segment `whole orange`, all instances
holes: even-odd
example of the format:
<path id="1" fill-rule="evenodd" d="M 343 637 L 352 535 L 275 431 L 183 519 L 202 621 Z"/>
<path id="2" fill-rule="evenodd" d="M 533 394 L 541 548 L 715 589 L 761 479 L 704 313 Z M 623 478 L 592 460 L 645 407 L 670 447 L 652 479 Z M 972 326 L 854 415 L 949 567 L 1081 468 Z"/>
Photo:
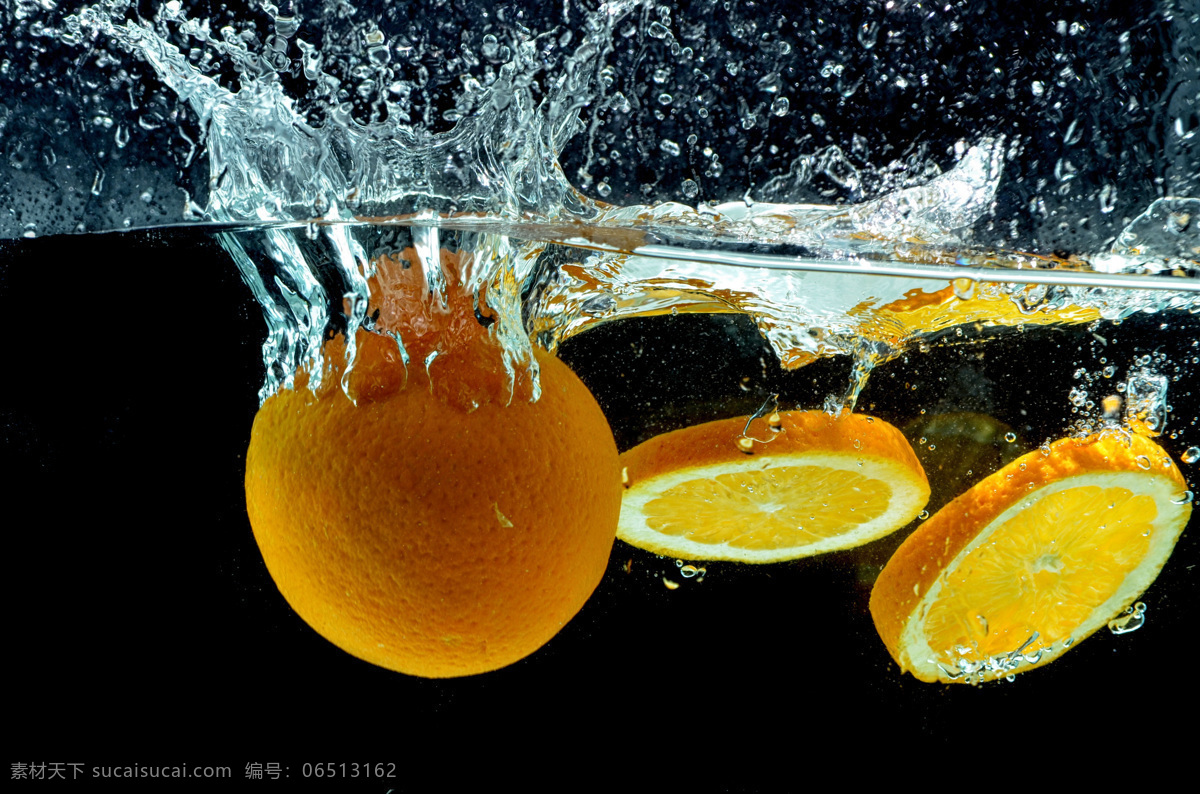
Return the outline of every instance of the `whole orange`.
<path id="1" fill-rule="evenodd" d="M 456 349 L 427 368 L 415 357 L 405 369 L 394 339 L 360 331 L 357 359 L 349 380 L 350 399 L 341 391 L 337 366 L 314 393 L 301 384 L 266 399 L 255 419 L 247 458 L 246 489 L 249 518 L 267 567 L 286 600 L 315 631 L 355 657 L 407 674 L 429 677 L 463 676 L 494 670 L 525 657 L 546 643 L 576 614 L 601 580 L 614 540 L 621 499 L 617 449 L 605 417 L 584 384 L 560 360 L 538 351 L 542 396 L 531 402 L 527 381 L 513 390 L 484 332 L 466 341 L 458 328 Z"/>

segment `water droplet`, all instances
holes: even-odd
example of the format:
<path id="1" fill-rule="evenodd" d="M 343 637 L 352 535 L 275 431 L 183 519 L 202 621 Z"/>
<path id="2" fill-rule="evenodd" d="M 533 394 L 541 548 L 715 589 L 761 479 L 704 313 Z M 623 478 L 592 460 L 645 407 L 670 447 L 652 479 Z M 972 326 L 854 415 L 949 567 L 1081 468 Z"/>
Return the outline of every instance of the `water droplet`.
<path id="1" fill-rule="evenodd" d="M 665 106 L 670 106 L 673 102 L 673 97 L 670 93 L 663 92 L 658 96 L 657 100 L 660 105 Z"/>
<path id="2" fill-rule="evenodd" d="M 660 150 L 671 156 L 679 156 L 681 153 L 681 148 L 678 143 L 669 139 L 663 139 L 660 143 Z"/>
<path id="3" fill-rule="evenodd" d="M 390 61 L 391 55 L 388 47 L 383 45 L 376 45 L 368 48 L 368 59 L 375 67 L 385 67 Z"/>
<path id="4" fill-rule="evenodd" d="M 1146 605 L 1141 601 L 1126 607 L 1122 613 L 1108 622 L 1108 629 L 1115 635 L 1126 634 L 1140 629 L 1145 622 Z"/>
<path id="5" fill-rule="evenodd" d="M 790 107 L 789 100 L 785 97 L 780 96 L 773 101 L 770 108 L 772 114 L 779 117 L 785 116 L 789 113 Z"/>
<path id="6" fill-rule="evenodd" d="M 1040 81 L 1033 81 L 1031 85 L 1031 90 L 1034 96 L 1040 97 L 1044 94 L 1045 90 L 1044 84 Z"/>
<path id="7" fill-rule="evenodd" d="M 1111 184 L 1105 184 L 1099 194 L 1100 213 L 1107 214 L 1112 213 L 1116 207 L 1117 197 L 1117 189 Z"/>
<path id="8" fill-rule="evenodd" d="M 656 21 L 649 26 L 647 32 L 652 38 L 659 39 L 663 39 L 670 35 L 670 29 L 661 23 Z"/>
<path id="9" fill-rule="evenodd" d="M 854 77 L 852 75 L 844 73 L 839 73 L 837 80 L 837 90 L 840 95 L 847 98 L 855 94 L 862 84 L 864 78 L 862 76 Z"/>
<path id="10" fill-rule="evenodd" d="M 1082 136 L 1082 131 L 1077 120 L 1072 120 L 1067 129 L 1064 135 L 1063 143 L 1069 146 L 1079 142 Z"/>
<path id="11" fill-rule="evenodd" d="M 867 49 L 871 49 L 876 45 L 879 28 L 879 23 L 874 20 L 868 20 L 861 24 L 857 32 L 857 38 L 861 46 Z"/>
<path id="12" fill-rule="evenodd" d="M 490 60 L 496 60 L 500 47 L 499 42 L 496 36 L 492 34 L 487 34 L 482 39 L 480 49 L 481 54 L 486 58 Z"/>
<path id="13" fill-rule="evenodd" d="M 690 199 L 695 198 L 699 192 L 698 184 L 693 179 L 685 179 L 681 185 L 684 196 Z"/>

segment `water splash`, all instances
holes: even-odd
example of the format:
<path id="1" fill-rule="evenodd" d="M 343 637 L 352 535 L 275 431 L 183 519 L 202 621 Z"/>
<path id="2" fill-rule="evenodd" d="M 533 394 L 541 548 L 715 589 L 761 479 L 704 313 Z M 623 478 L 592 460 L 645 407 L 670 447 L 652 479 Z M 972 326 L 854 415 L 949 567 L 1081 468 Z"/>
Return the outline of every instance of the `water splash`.
<path id="1" fill-rule="evenodd" d="M 852 408 L 872 369 L 916 343 L 952 342 L 964 329 L 1117 320 L 1136 312 L 1197 309 L 1195 198 L 1158 199 L 1098 254 L 1038 256 L 972 242 L 996 228 L 1000 186 L 1028 139 L 990 134 L 954 143 L 938 157 L 925 144 L 880 168 L 867 162 L 873 143 L 858 133 L 792 157 L 789 169 L 725 204 L 637 203 L 619 208 L 590 199 L 567 179 L 562 164 L 568 142 L 584 148 L 577 181 L 584 189 L 595 183 L 593 171 L 625 161 L 618 133 L 638 107 L 658 121 L 652 147 L 672 163 L 704 159 L 682 184 L 692 200 L 732 162 L 729 145 L 704 146 L 700 138 L 715 79 L 749 79 L 761 97 L 738 102 L 735 136 L 762 156 L 776 118 L 829 131 L 832 122 L 819 113 L 793 114 L 783 70 L 796 47 L 737 12 L 724 21 L 735 36 L 759 42 L 754 58 L 727 61 L 724 77 L 701 68 L 705 55 L 670 9 L 630 0 L 603 2 L 579 24 L 537 30 L 509 20 L 448 60 L 462 76 L 460 90 L 434 95 L 428 86 L 438 82 L 415 54 L 438 49 L 424 40 L 389 35 L 366 15 L 333 15 L 318 47 L 294 9 L 265 6 L 267 21 L 194 19 L 175 1 L 143 19 L 127 0 L 103 0 L 37 29 L 41 38 L 66 43 L 111 70 L 130 52 L 195 116 L 194 131 L 128 79 L 130 122 L 108 107 L 95 108 L 93 128 L 113 131 L 117 150 L 130 150 L 129 130 L 169 130 L 176 153 L 179 215 L 212 223 L 268 317 L 264 398 L 308 369 L 319 386 L 327 336 L 342 334 L 347 363 L 354 362 L 356 330 L 372 330 L 370 282 L 378 259 L 412 247 L 435 304 L 446 299 L 440 250 L 468 253 L 462 286 L 496 313 L 489 326 L 511 380 L 533 366 L 530 337 L 547 348 L 600 322 L 673 310 L 747 312 L 788 368 L 831 355 L 854 356 L 854 376 L 844 395 L 831 395 L 829 409 Z M 653 72 L 653 102 L 639 98 L 627 40 L 661 53 Z M 872 90 L 848 61 L 827 61 L 818 71 L 845 97 Z M 120 169 L 101 168 L 87 193 L 166 196 L 170 190 L 125 190 Z M 680 97 L 696 97 L 692 129 L 670 125 Z M 879 53 L 880 31 L 853 28 L 863 52 Z M 1060 190 L 1084 178 L 1066 156 L 1059 158 Z M 888 90 L 905 91 L 922 83 L 922 74 L 894 74 Z M 1132 190 L 1106 192 L 1104 216 L 1114 216 Z M 26 235 L 54 227 L 43 212 L 17 226 Z M 789 203 L 819 187 L 841 204 Z M 15 146 L 9 158 L 24 175 L 30 152 Z M 1041 93 L 1049 98 L 1068 84 L 1046 79 Z M 1144 273 L 1176 274 L 1170 283 L 1138 277 Z M 393 334 L 405 360 L 412 340 Z M 0 128 L 11 123 L 12 111 L 0 107 Z M 203 163 L 206 179 L 183 179 Z M 1030 204 L 1041 213 L 1048 195 Z"/>

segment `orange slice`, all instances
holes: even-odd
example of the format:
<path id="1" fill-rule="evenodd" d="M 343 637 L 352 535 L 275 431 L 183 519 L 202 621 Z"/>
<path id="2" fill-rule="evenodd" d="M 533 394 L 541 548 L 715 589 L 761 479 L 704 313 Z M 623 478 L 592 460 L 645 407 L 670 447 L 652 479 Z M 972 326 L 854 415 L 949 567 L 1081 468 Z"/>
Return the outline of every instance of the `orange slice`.
<path id="1" fill-rule="evenodd" d="M 712 422 L 657 436 L 622 455 L 624 494 L 617 537 L 640 548 L 677 558 L 765 563 L 787 560 L 857 546 L 883 536 L 907 524 L 922 510 L 929 497 L 928 481 L 912 449 L 900 431 L 881 420 L 857 414 L 831 415 L 820 411 L 778 413 L 749 423 L 747 417 Z"/>
<path id="2" fill-rule="evenodd" d="M 976 683 L 1029 670 L 1052 661 L 1112 619 L 1152 583 L 1168 557 L 1191 515 L 1191 496 L 1177 467 L 1157 443 L 1124 431 L 1108 430 L 1080 439 L 1064 439 L 1015 460 L 951 502 L 905 540 L 884 569 L 874 587 L 869 605 L 879 634 L 902 669 L 925 681 Z"/>

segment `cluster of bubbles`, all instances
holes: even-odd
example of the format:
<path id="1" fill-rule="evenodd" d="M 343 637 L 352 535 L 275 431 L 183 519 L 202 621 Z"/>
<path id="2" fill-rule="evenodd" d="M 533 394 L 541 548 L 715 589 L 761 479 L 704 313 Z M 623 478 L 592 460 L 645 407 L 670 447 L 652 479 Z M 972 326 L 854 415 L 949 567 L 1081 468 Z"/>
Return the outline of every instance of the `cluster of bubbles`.
<path id="1" fill-rule="evenodd" d="M 1040 632 L 1034 631 L 1032 635 L 1013 651 L 979 658 L 972 658 L 977 654 L 974 650 L 965 646 L 959 646 L 947 654 L 956 658 L 944 664 L 938 661 L 937 666 L 948 679 L 975 685 L 985 682 L 1002 678 L 1009 682 L 1014 681 L 1016 673 L 1024 666 L 1037 664 L 1042 661 L 1044 656 L 1056 653 L 1053 646 L 1029 649 L 1040 637 Z M 1067 638 L 1062 644 L 1059 652 L 1068 648 L 1074 643 L 1074 638 Z"/>
<path id="2" fill-rule="evenodd" d="M 1167 434 L 1168 419 L 1173 410 L 1168 400 L 1168 391 L 1171 383 L 1180 381 L 1186 374 L 1186 363 L 1173 362 L 1165 352 L 1156 350 L 1133 357 L 1124 370 L 1124 378 L 1118 377 L 1123 369 L 1107 355 L 1098 355 L 1096 368 L 1079 367 L 1073 374 L 1075 382 L 1067 396 L 1071 414 L 1077 417 L 1071 424 L 1071 434 L 1082 437 L 1107 429 L 1118 428 L 1151 438 Z M 1190 450 L 1183 455 L 1184 462 L 1191 463 L 1199 456 L 1189 455 Z M 1170 432 L 1170 438 L 1178 438 L 1178 432 Z M 1104 340 L 1097 334 L 1094 338 Z"/>

